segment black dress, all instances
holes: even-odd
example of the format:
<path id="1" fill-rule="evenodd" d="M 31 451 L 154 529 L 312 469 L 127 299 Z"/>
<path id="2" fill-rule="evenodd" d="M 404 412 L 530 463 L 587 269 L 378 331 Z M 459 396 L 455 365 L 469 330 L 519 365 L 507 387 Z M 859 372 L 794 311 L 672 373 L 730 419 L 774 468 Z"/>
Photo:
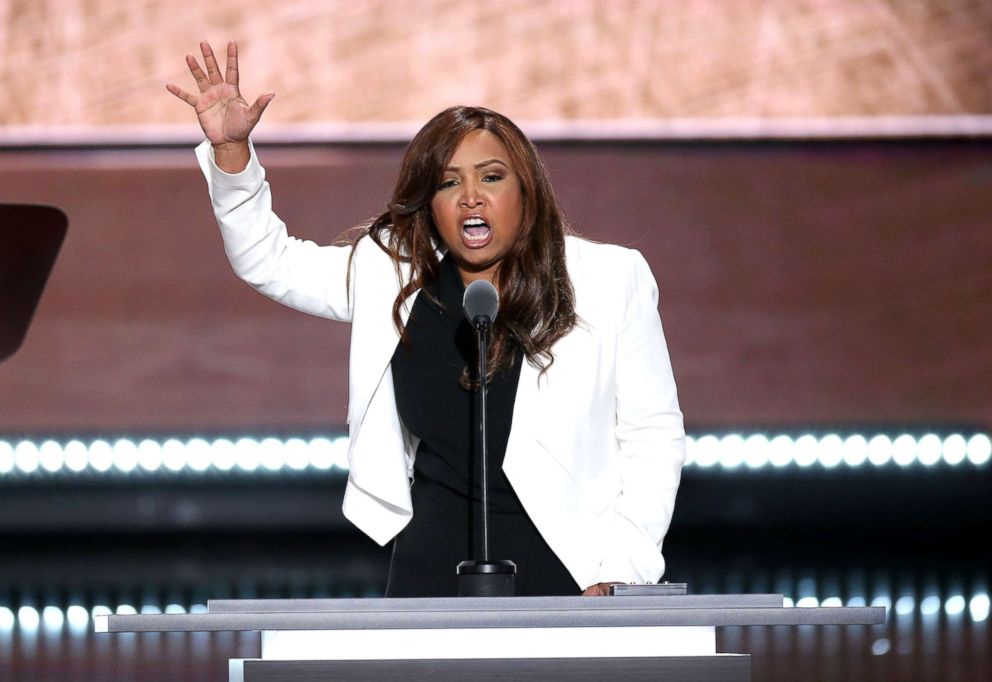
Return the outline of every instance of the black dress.
<path id="1" fill-rule="evenodd" d="M 481 557 L 481 497 L 477 462 L 474 453 L 475 395 L 458 384 L 465 367 L 476 367 L 476 337 L 462 312 L 463 282 L 451 257 L 442 259 L 439 277 L 416 298 L 407 326 L 409 344 L 398 344 L 391 363 L 398 412 L 406 428 L 421 439 L 416 455 L 412 487 L 413 519 L 394 540 L 387 597 L 457 596 L 456 566 L 461 561 Z M 518 565 L 517 593 L 521 595 L 577 595 L 580 589 L 530 521 L 502 470 L 522 358 L 518 351 L 513 367 L 491 378 L 487 395 L 490 499 L 490 559 L 510 559 Z M 425 293 L 433 292 L 439 306 Z"/>

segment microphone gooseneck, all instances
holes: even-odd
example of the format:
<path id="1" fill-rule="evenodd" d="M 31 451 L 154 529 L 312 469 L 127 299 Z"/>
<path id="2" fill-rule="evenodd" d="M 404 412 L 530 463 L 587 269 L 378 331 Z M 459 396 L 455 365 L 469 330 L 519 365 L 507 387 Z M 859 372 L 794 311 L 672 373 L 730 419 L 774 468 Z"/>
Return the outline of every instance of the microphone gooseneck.
<path id="1" fill-rule="evenodd" d="M 476 280 L 466 287 L 463 302 L 463 307 L 466 317 L 477 333 L 479 390 L 477 396 L 477 451 L 479 455 L 482 517 L 482 559 L 463 561 L 457 566 L 459 596 L 470 596 L 501 597 L 514 595 L 517 569 L 513 560 L 489 560 L 489 528 L 487 408 L 488 379 L 487 374 L 488 342 L 490 329 L 499 309 L 499 296 L 494 286 L 486 280 Z"/>
<path id="2" fill-rule="evenodd" d="M 463 308 L 468 321 L 477 329 L 478 347 L 479 397 L 479 439 L 481 499 L 482 513 L 482 562 L 489 562 L 488 460 L 487 415 L 487 368 L 489 330 L 499 308 L 499 298 L 497 290 L 489 281 L 480 279 L 472 282 L 466 287 L 463 299 Z"/>

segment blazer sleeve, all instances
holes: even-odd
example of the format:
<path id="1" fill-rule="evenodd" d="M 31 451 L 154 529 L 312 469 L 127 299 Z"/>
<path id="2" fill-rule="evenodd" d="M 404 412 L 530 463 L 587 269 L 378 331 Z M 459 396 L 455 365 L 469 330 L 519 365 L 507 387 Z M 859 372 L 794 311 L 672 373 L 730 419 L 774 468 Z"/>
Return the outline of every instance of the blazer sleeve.
<path id="1" fill-rule="evenodd" d="M 600 569 L 598 582 L 656 582 L 664 572 L 665 564 L 661 552 L 662 542 L 670 524 L 685 454 L 685 433 L 670 359 L 658 310 L 658 288 L 647 263 L 639 252 L 630 250 L 632 261 L 626 286 L 625 305 L 617 342 L 616 369 L 616 435 L 619 446 L 622 487 L 607 551 Z"/>
<path id="2" fill-rule="evenodd" d="M 351 246 L 319 246 L 313 242 L 289 237 L 285 224 L 272 210 L 271 190 L 253 147 L 248 164 L 244 170 L 235 174 L 226 173 L 215 164 L 212 146 L 205 141 L 196 148 L 196 156 L 207 182 L 213 209 L 223 238 L 225 251 L 236 274 L 243 280 L 268 297 L 300 311 L 340 321 L 350 321 L 352 317 L 352 297 L 348 289 L 348 270 L 351 252 Z"/>

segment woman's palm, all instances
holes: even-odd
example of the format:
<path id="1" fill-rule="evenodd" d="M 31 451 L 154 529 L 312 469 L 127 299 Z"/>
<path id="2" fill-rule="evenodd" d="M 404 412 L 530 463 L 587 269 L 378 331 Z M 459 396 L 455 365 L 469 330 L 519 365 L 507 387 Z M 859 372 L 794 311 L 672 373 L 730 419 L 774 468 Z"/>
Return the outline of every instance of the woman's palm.
<path id="1" fill-rule="evenodd" d="M 172 84 L 166 86 L 171 93 L 191 105 L 195 111 L 204 134 L 213 145 L 246 141 L 265 108 L 274 96 L 272 92 L 263 94 L 250 106 L 241 94 L 238 87 L 239 79 L 237 45 L 233 41 L 228 44 L 226 74 L 222 77 L 211 47 L 204 41 L 200 45 L 206 67 L 206 74 L 191 54 L 185 59 L 199 89 L 199 95 L 194 95 Z"/>
<path id="2" fill-rule="evenodd" d="M 249 114 L 250 107 L 236 86 L 226 83 L 212 86 L 200 94 L 194 107 L 201 127 L 208 140 L 213 144 L 245 140 L 255 125 Z"/>

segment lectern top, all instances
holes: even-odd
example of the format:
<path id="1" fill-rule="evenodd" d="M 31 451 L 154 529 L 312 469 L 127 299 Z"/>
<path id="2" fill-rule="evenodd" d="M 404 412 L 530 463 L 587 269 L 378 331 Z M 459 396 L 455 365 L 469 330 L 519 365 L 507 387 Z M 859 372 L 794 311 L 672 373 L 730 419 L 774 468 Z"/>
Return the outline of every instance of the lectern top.
<path id="1" fill-rule="evenodd" d="M 679 597 L 561 597 L 503 598 L 307 600 L 252 600 L 239 604 L 231 602 L 212 602 L 208 613 L 184 614 L 98 616 L 96 631 L 124 632 L 155 631 L 401 630 L 501 628 L 541 628 L 632 627 L 762 625 L 822 625 L 879 624 L 885 621 L 885 608 L 874 607 L 783 608 L 779 595 L 695 595 Z M 682 605 L 672 605 L 671 600 L 686 600 Z"/>
<path id="2" fill-rule="evenodd" d="M 707 595 L 617 596 L 592 598 L 579 596 L 557 597 L 497 597 L 399 598 L 285 599 L 209 600 L 208 613 L 289 613 L 312 612 L 328 613 L 351 612 L 476 612 L 483 610 L 516 611 L 551 610 L 572 610 L 587 611 L 624 609 L 629 610 L 669 608 L 693 609 L 698 608 L 783 607 L 783 594 L 711 594 Z"/>

